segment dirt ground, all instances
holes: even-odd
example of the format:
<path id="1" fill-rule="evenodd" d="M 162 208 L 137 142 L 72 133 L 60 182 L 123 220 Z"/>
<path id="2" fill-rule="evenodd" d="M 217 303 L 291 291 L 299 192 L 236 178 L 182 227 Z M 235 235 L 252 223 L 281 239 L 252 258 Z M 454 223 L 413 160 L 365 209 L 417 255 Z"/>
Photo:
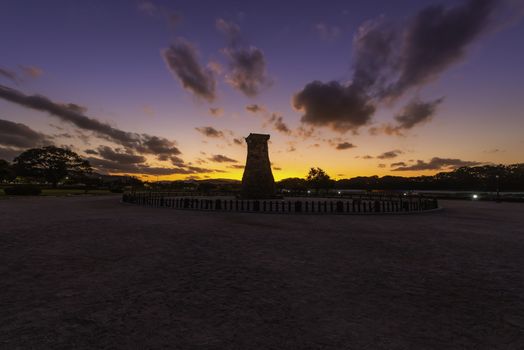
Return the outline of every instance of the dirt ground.
<path id="1" fill-rule="evenodd" d="M 120 204 L 118 196 L 94 197 L 5 199 L 0 201 L 0 349 L 524 349 L 524 204 L 455 201 L 443 202 L 444 211 L 412 215 L 354 216 L 321 216 L 204 212 L 148 208 Z"/>

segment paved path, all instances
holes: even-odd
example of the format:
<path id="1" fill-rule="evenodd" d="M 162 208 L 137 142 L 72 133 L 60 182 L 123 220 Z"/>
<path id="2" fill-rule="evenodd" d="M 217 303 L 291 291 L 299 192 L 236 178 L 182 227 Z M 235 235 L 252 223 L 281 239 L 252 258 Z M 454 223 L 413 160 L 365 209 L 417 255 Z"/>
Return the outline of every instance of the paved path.
<path id="1" fill-rule="evenodd" d="M 123 205 L 111 197 L 8 199 L 0 201 L 0 349 L 394 349 L 524 349 L 524 204 L 472 202 L 443 202 L 446 209 L 440 212 L 397 216 L 308 216 L 180 211 Z"/>

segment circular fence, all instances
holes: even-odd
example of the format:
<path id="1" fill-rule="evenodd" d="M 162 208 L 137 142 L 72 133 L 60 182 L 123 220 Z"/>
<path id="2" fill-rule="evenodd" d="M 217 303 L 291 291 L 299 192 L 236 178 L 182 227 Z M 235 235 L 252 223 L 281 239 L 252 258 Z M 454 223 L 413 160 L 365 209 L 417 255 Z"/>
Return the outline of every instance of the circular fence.
<path id="1" fill-rule="evenodd" d="M 433 210 L 438 208 L 438 203 L 436 199 L 423 197 L 399 197 L 359 198 L 293 198 L 252 200 L 254 199 L 241 199 L 222 197 L 186 196 L 167 193 L 145 192 L 123 193 L 122 202 L 152 207 L 159 207 L 184 210 L 219 211 L 228 212 L 280 213 L 293 214 L 369 214 L 392 213 L 406 213 Z"/>

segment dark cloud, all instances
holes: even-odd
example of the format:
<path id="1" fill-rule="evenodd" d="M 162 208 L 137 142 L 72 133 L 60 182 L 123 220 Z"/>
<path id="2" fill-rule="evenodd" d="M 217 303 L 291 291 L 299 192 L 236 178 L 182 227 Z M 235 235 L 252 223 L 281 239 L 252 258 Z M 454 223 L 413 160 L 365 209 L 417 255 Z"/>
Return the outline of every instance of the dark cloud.
<path id="1" fill-rule="evenodd" d="M 197 51 L 193 45 L 183 39 L 179 39 L 168 48 L 163 50 L 161 54 L 169 70 L 178 78 L 184 89 L 188 90 L 198 97 L 211 102 L 215 99 L 215 88 L 216 84 L 214 75 L 212 70 L 201 66 L 198 60 L 198 55 Z"/>
<path id="2" fill-rule="evenodd" d="M 395 116 L 395 119 L 398 123 L 398 129 L 412 129 L 415 125 L 426 122 L 433 116 L 435 112 L 437 107 L 443 100 L 442 98 L 433 101 L 425 102 L 418 100 L 414 100 L 412 101 L 404 107 L 403 111 Z"/>
<path id="3" fill-rule="evenodd" d="M 265 109 L 264 107 L 257 104 L 249 104 L 251 105 L 247 105 L 245 108 L 248 112 L 255 113 L 261 112 L 266 110 Z"/>
<path id="4" fill-rule="evenodd" d="M 43 74 L 43 70 L 39 67 L 33 66 L 18 65 L 18 70 L 21 72 L 19 73 L 13 70 L 2 68 L 0 66 L 0 76 L 5 78 L 16 84 L 20 83 L 27 79 L 33 79 L 37 78 Z"/>
<path id="5" fill-rule="evenodd" d="M 195 130 L 196 130 L 202 134 L 207 137 L 219 138 L 224 136 L 224 133 L 210 126 L 207 126 L 203 127 L 196 127 Z"/>
<path id="6" fill-rule="evenodd" d="M 385 91 L 394 96 L 402 95 L 409 88 L 423 84 L 436 77 L 447 68 L 461 59 L 465 56 L 467 47 L 487 29 L 498 1 L 492 0 L 469 0 L 460 5 L 448 8 L 442 5 L 434 5 L 421 10 L 409 23 L 403 35 L 404 40 L 399 68 L 400 72 L 398 79 Z"/>
<path id="7" fill-rule="evenodd" d="M 275 113 L 274 112 L 268 120 L 269 123 L 273 125 L 274 129 L 279 132 L 286 134 L 291 134 L 291 130 L 283 120 L 283 117 Z"/>
<path id="8" fill-rule="evenodd" d="M 314 136 L 315 132 L 317 135 L 318 133 L 312 126 L 308 127 L 307 128 L 302 125 L 301 125 L 295 129 L 295 135 L 305 140 L 313 136 Z"/>
<path id="9" fill-rule="evenodd" d="M 278 132 L 288 135 L 292 135 L 294 133 L 291 129 L 284 121 L 283 116 L 278 113 L 271 113 L 267 111 L 265 107 L 256 104 L 252 104 L 245 107 L 248 112 L 256 114 L 262 117 L 263 121 L 263 126 L 264 128 L 269 126 Z M 296 130 L 298 131 L 294 132 L 300 136 L 303 136 L 299 133 L 304 130 L 303 127 L 301 130 Z"/>
<path id="10" fill-rule="evenodd" d="M 244 143 L 242 139 L 240 138 L 235 138 L 234 137 L 233 142 L 238 145 L 243 145 Z"/>
<path id="11" fill-rule="evenodd" d="M 28 148 L 40 146 L 49 142 L 48 136 L 35 131 L 24 124 L 1 119 L 0 120 L 0 145 L 18 148 Z"/>
<path id="12" fill-rule="evenodd" d="M 283 169 L 280 167 L 273 167 L 273 170 L 277 171 L 281 171 Z"/>
<path id="13" fill-rule="evenodd" d="M 184 166 L 185 163 L 184 160 L 179 157 L 175 156 L 173 156 L 169 157 L 169 159 L 172 164 L 176 166 Z"/>
<path id="14" fill-rule="evenodd" d="M 175 145 L 173 141 L 160 137 L 146 134 L 140 134 L 140 145 L 131 148 L 135 148 L 138 152 L 145 153 L 160 155 L 178 155 L 181 153 Z"/>
<path id="15" fill-rule="evenodd" d="M 388 151 L 381 154 L 376 157 L 376 158 L 381 159 L 390 159 L 395 158 L 399 155 L 404 153 L 403 152 L 399 150 L 391 150 L 393 151 Z"/>
<path id="16" fill-rule="evenodd" d="M 264 87 L 268 86 L 271 82 L 267 75 L 265 58 L 263 53 L 260 49 L 251 46 L 251 47 L 232 49 L 234 48 L 228 48 L 223 51 L 229 59 L 230 63 L 230 72 L 227 77 L 227 82 L 233 87 L 242 92 L 249 97 L 255 97 Z"/>
<path id="17" fill-rule="evenodd" d="M 115 161 L 100 158 L 92 157 L 88 157 L 87 159 L 92 167 L 93 167 L 95 171 L 102 173 L 120 173 L 139 174 L 143 173 L 140 165 L 130 163 L 126 164 L 122 164 Z"/>
<path id="18" fill-rule="evenodd" d="M 26 95 L 19 91 L 0 85 L 0 98 L 33 109 L 46 112 L 62 121 L 70 123 L 80 129 L 93 132 L 97 136 L 118 144 L 141 153 L 160 155 L 160 154 L 177 155 L 181 153 L 174 142 L 167 139 L 147 134 L 143 134 L 127 132 L 113 127 L 96 119 L 85 116 L 86 108 L 75 104 L 62 104 L 54 102 L 43 96 L 39 95 Z"/>
<path id="19" fill-rule="evenodd" d="M 366 160 L 370 159 L 374 159 L 374 157 L 369 155 L 366 155 L 362 157 L 362 159 L 366 159 Z"/>
<path id="20" fill-rule="evenodd" d="M 184 168 L 171 168 L 155 167 L 148 166 L 144 167 L 140 167 L 140 174 L 144 174 L 161 176 L 164 175 L 191 174 L 200 173 L 200 171 L 193 170 Z M 203 173 L 212 172 L 212 170 L 208 170 L 210 171 L 202 171 Z"/>
<path id="21" fill-rule="evenodd" d="M 2 77 L 6 78 L 15 83 L 19 83 L 19 79 L 16 73 L 10 70 L 2 68 L 0 68 L 0 77 Z"/>
<path id="22" fill-rule="evenodd" d="M 353 144 L 348 142 L 337 143 L 336 148 L 338 150 L 344 150 L 353 148 L 357 147 Z"/>
<path id="23" fill-rule="evenodd" d="M 221 108 L 209 108 L 209 111 L 211 115 L 218 117 L 222 116 L 224 114 L 224 110 Z"/>
<path id="24" fill-rule="evenodd" d="M 400 166 L 391 170 L 396 171 L 411 171 L 434 170 L 453 170 L 465 166 L 473 166 L 483 164 L 478 162 L 472 161 L 466 161 L 459 159 L 434 157 L 428 162 L 418 160 L 415 164 L 407 166 Z"/>
<path id="25" fill-rule="evenodd" d="M 163 175 L 190 174 L 211 173 L 216 172 L 218 170 L 197 167 L 193 166 L 162 167 L 154 167 L 146 164 L 138 163 L 122 163 L 117 161 L 106 159 L 91 157 L 87 159 L 97 172 L 106 173 L 135 174 L 136 175 L 152 175 L 159 176 Z"/>
<path id="26" fill-rule="evenodd" d="M 386 164 L 381 164 L 383 163 L 377 165 L 379 166 L 377 167 L 381 168 L 385 168 L 386 166 Z"/>
<path id="27" fill-rule="evenodd" d="M 66 133 L 54 134 L 51 136 L 54 138 L 74 138 L 75 136 L 73 134 L 65 132 Z"/>
<path id="28" fill-rule="evenodd" d="M 229 44 L 223 51 L 229 62 L 229 72 L 226 77 L 226 81 L 233 87 L 249 97 L 256 96 L 264 88 L 271 84 L 271 79 L 267 76 L 266 62 L 264 54 L 259 48 L 246 44 L 241 36 L 240 30 L 239 26 L 234 23 L 226 21 L 222 19 L 218 19 L 216 23 L 217 28 L 225 34 L 228 40 Z"/>
<path id="29" fill-rule="evenodd" d="M 185 169 L 177 168 L 173 168 L 151 167 L 147 165 L 133 164 L 124 164 L 117 162 L 109 160 L 91 157 L 87 159 L 97 172 L 104 173 L 110 173 L 142 175 L 164 175 L 185 174 L 189 174 L 193 173 Z"/>
<path id="30" fill-rule="evenodd" d="M 78 105 L 73 103 L 69 103 L 61 106 L 68 108 L 67 109 L 70 111 L 74 111 L 72 112 L 83 114 L 87 112 L 87 108 L 84 106 Z"/>
<path id="31" fill-rule="evenodd" d="M 392 163 L 391 162 L 390 167 L 404 167 L 408 165 L 404 162 L 394 162 L 396 163 Z"/>
<path id="32" fill-rule="evenodd" d="M 383 18 L 366 22 L 360 26 L 353 40 L 353 75 L 350 84 L 344 84 L 334 81 L 326 83 L 315 81 L 308 84 L 293 97 L 293 107 L 303 112 L 302 122 L 318 127 L 325 126 L 343 132 L 354 130 L 368 123 L 380 103 L 391 101 L 402 96 L 410 89 L 421 86 L 436 78 L 449 67 L 464 58 L 469 45 L 484 33 L 488 27 L 496 4 L 496 0 L 467 0 L 461 4 L 451 7 L 435 5 L 424 8 L 411 18 L 399 25 L 392 24 Z M 398 133 L 403 127 L 389 126 L 381 130 L 374 128 L 372 132 Z M 408 117 L 399 121 L 412 127 L 417 124 L 417 118 Z M 420 118 L 418 122 L 428 119 Z"/>
<path id="33" fill-rule="evenodd" d="M 300 91 L 293 96 L 292 103 L 295 108 L 304 113 L 301 119 L 303 123 L 318 127 L 328 127 L 340 132 L 355 131 L 362 126 L 368 124 L 375 112 L 377 102 L 372 98 L 371 89 L 377 80 L 377 74 L 388 62 L 392 44 L 392 35 L 386 30 L 378 30 L 373 22 L 366 22 L 359 29 L 353 41 L 354 60 L 353 71 L 353 78 L 351 83 L 345 84 L 335 81 L 325 83 L 318 81 L 310 82 Z"/>
<path id="34" fill-rule="evenodd" d="M 414 126 L 428 122 L 434 115 L 438 106 L 443 101 L 443 97 L 432 101 L 426 102 L 416 99 L 413 100 L 405 106 L 401 112 L 397 114 L 394 118 L 397 124 L 386 123 L 369 129 L 369 133 L 372 135 L 377 135 L 382 134 L 403 136 L 405 131 L 413 128 Z"/>
<path id="35" fill-rule="evenodd" d="M 355 87 L 364 91 L 370 95 L 375 95 L 377 88 L 380 92 L 384 89 L 382 85 L 387 82 L 386 77 L 392 74 L 396 68 L 397 60 L 394 56 L 394 52 L 398 47 L 398 30 L 382 17 L 381 18 L 364 22 L 358 29 L 353 39 L 353 77 L 352 82 Z"/>
<path id="36" fill-rule="evenodd" d="M 398 98 L 410 89 L 424 84 L 437 77 L 450 66 L 459 61 L 465 56 L 467 47 L 487 29 L 496 4 L 496 0 L 468 0 L 456 6 L 432 5 L 424 8 L 411 18 L 399 25 L 395 25 L 382 18 L 365 22 L 358 30 L 353 42 L 354 60 L 353 84 L 363 89 L 378 100 Z"/>
<path id="37" fill-rule="evenodd" d="M 99 153 L 96 150 L 92 149 L 87 149 L 83 151 L 85 152 L 84 153 L 91 155 L 96 155 Z"/>
<path id="38" fill-rule="evenodd" d="M 236 169 L 244 169 L 245 167 L 244 165 L 234 164 L 230 165 L 228 165 L 227 168 Z"/>
<path id="39" fill-rule="evenodd" d="M 358 89 L 353 85 L 343 85 L 335 81 L 328 83 L 323 83 L 319 81 L 315 81 L 306 85 L 303 90 L 294 95 L 293 100 L 293 106 L 304 113 L 301 119 L 301 122 L 315 126 L 328 126 L 337 131 L 344 132 L 351 130 L 355 130 L 369 122 L 372 116 L 375 111 L 375 107 L 368 96 Z"/>
<path id="40" fill-rule="evenodd" d="M 204 168 L 195 166 L 188 165 L 183 167 L 179 167 L 174 170 L 176 170 L 178 174 L 192 174 L 211 173 L 221 173 L 225 172 L 223 170 L 215 169 Z"/>
<path id="41" fill-rule="evenodd" d="M 228 157 L 224 155 L 217 154 L 210 157 L 208 159 L 213 162 L 222 163 L 228 162 L 229 163 L 238 163 L 238 161 L 234 159 Z"/>
<path id="42" fill-rule="evenodd" d="M 110 147 L 106 146 L 99 146 L 97 150 L 98 150 L 98 155 L 104 159 L 122 164 L 139 164 L 144 163 L 147 159 L 143 156 L 134 154 L 120 152 L 116 151 Z"/>
<path id="43" fill-rule="evenodd" d="M 72 136 L 77 138 L 87 145 L 91 145 L 90 144 L 91 139 L 89 134 L 77 129 L 78 130 L 74 130 L 74 132 L 76 135 L 76 136 L 74 135 Z"/>

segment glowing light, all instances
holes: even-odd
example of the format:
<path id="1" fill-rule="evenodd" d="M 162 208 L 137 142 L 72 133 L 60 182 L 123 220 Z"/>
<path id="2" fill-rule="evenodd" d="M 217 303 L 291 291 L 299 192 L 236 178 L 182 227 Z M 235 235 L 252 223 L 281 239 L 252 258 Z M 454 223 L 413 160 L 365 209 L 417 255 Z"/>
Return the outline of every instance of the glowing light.
<path id="1" fill-rule="evenodd" d="M 477 194 L 473 194 L 472 198 L 474 199 L 478 199 L 478 195 Z"/>

